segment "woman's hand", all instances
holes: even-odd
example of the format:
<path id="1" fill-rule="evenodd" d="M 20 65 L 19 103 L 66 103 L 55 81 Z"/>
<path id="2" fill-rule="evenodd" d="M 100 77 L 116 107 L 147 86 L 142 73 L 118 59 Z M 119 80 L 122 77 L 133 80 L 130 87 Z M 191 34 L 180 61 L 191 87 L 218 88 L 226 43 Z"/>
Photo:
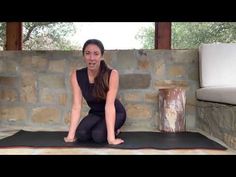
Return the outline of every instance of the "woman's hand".
<path id="1" fill-rule="evenodd" d="M 64 137 L 64 141 L 67 143 L 71 142 L 75 142 L 77 139 L 78 138 L 74 138 Z"/>
<path id="2" fill-rule="evenodd" d="M 124 140 L 120 139 L 121 138 L 117 138 L 113 140 L 108 140 L 108 143 L 112 145 L 116 145 L 124 143 Z"/>

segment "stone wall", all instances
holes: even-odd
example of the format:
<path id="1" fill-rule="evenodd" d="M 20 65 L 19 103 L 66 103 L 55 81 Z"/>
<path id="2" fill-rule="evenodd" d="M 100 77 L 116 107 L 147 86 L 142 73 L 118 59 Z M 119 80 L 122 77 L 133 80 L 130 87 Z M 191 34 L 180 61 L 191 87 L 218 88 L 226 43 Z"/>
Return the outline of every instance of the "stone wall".
<path id="1" fill-rule="evenodd" d="M 198 128 L 206 132 L 214 137 L 218 138 L 221 140 L 230 147 L 236 150 L 236 106 L 234 105 L 225 104 L 209 102 L 201 101 L 197 101 L 197 119 L 196 128 Z"/>
<path id="2" fill-rule="evenodd" d="M 0 122 L 1 126 L 41 127 L 55 129 L 59 127 L 68 128 L 72 98 L 70 84 L 70 74 L 73 69 L 84 67 L 81 51 L 0 51 Z M 182 86 L 187 88 L 186 97 L 187 97 L 186 112 L 186 129 L 195 129 L 196 107 L 196 103 L 195 90 L 199 88 L 198 69 L 198 50 L 110 50 L 105 52 L 104 58 L 107 63 L 118 70 L 120 74 L 120 89 L 117 97 L 122 101 L 127 111 L 127 120 L 123 128 L 125 130 L 159 130 L 158 88 L 166 86 Z M 82 116 L 85 116 L 89 108 L 84 102 Z"/>

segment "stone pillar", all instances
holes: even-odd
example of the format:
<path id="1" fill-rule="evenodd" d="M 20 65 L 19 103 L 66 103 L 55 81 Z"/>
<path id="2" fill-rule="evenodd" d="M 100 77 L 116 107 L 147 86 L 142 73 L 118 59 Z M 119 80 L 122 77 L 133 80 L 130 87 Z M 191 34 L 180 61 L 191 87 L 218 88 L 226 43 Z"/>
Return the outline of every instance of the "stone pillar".
<path id="1" fill-rule="evenodd" d="M 186 99 L 185 88 L 181 87 L 174 87 L 172 88 L 163 88 L 159 89 L 159 105 L 160 125 L 160 131 L 170 132 L 174 132 L 185 131 L 185 109 Z"/>

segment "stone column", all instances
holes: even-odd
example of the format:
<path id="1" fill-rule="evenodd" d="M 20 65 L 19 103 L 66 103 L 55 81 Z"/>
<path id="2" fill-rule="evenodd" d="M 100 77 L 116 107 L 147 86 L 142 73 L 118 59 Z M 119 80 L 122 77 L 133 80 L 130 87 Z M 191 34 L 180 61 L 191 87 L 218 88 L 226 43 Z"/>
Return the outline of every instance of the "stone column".
<path id="1" fill-rule="evenodd" d="M 159 105 L 160 125 L 160 131 L 170 132 L 174 132 L 185 131 L 185 109 L 186 99 L 185 88 L 181 87 L 174 87 L 172 88 L 160 88 L 159 91 Z"/>

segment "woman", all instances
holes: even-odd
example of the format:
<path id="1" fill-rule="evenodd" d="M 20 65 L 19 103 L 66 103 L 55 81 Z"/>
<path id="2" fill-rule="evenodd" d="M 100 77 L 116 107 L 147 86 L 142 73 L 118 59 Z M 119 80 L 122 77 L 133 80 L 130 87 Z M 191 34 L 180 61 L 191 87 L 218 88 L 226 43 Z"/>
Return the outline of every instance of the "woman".
<path id="1" fill-rule="evenodd" d="M 115 137 L 121 127 L 124 123 L 126 119 L 126 111 L 121 103 L 116 97 L 118 91 L 119 83 L 119 75 L 117 70 L 108 67 L 105 62 L 102 58 L 104 53 L 104 47 L 101 41 L 96 39 L 91 39 L 86 41 L 84 45 L 82 50 L 85 63 L 87 67 L 74 71 L 71 76 L 71 80 L 73 95 L 73 102 L 71 114 L 71 119 L 69 131 L 67 137 L 64 138 L 65 142 L 73 142 L 77 140 L 82 141 L 92 140 L 98 143 L 108 142 L 109 144 L 116 145 L 125 142 L 121 139 Z M 83 97 L 87 102 L 87 103 L 90 108 L 88 115 L 79 123 L 79 119 L 81 111 L 82 101 Z"/>

